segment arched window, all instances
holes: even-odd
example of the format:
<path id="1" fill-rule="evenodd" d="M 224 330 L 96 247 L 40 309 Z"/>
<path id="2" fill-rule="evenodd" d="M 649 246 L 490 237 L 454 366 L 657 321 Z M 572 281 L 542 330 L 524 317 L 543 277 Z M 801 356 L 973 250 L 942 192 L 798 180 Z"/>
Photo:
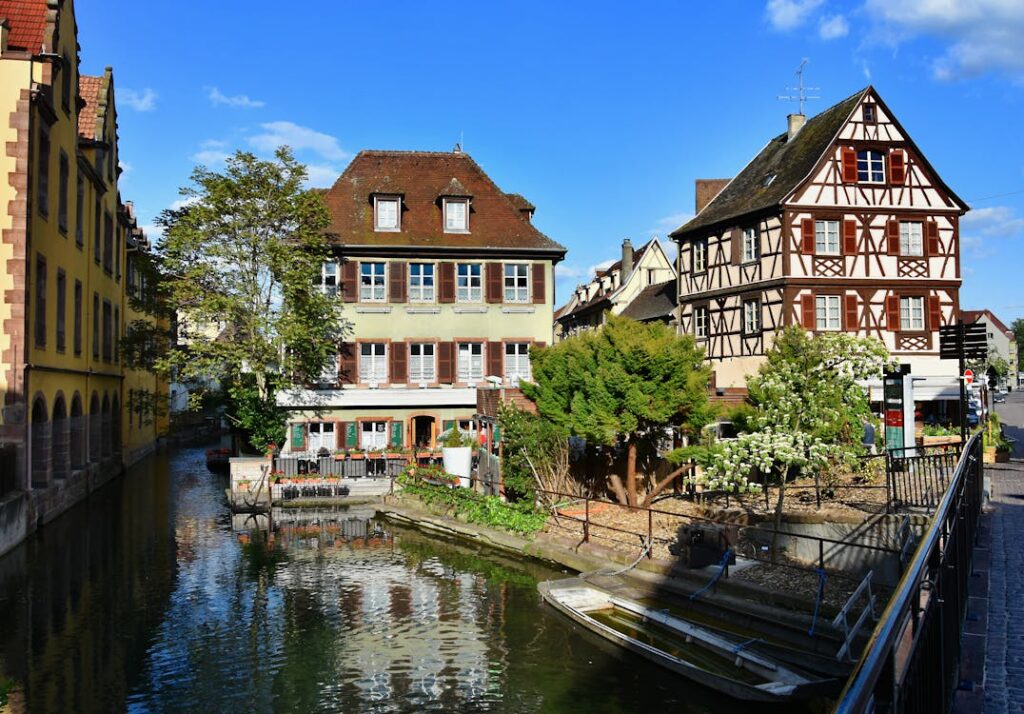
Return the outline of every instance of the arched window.
<path id="1" fill-rule="evenodd" d="M 51 441 L 51 435 L 45 400 L 42 395 L 38 395 L 33 403 L 31 415 L 31 462 L 32 488 L 44 488 L 48 486 L 50 469 Z"/>
<path id="2" fill-rule="evenodd" d="M 89 461 L 94 464 L 100 460 L 101 452 L 101 440 L 102 418 L 98 393 L 94 391 L 91 397 L 89 415 Z"/>
<path id="3" fill-rule="evenodd" d="M 85 417 L 83 413 L 81 396 L 76 392 L 72 400 L 70 416 L 70 425 L 69 454 L 71 469 L 75 470 L 83 468 L 87 460 L 86 445 L 86 428 Z"/>
<path id="4" fill-rule="evenodd" d="M 54 479 L 66 479 L 70 473 L 70 434 L 65 401 L 62 394 L 58 394 L 53 407 L 51 430 L 52 446 L 52 475 Z"/>

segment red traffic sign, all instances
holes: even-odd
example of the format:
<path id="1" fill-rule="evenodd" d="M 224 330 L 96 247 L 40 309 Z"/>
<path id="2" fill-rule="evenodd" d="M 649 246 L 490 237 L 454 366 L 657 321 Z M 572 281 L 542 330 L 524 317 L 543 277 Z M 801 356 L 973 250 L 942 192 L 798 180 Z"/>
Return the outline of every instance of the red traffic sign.
<path id="1" fill-rule="evenodd" d="M 973 383 L 974 376 L 973 370 L 969 369 L 965 369 L 963 377 L 966 385 L 969 386 Z"/>

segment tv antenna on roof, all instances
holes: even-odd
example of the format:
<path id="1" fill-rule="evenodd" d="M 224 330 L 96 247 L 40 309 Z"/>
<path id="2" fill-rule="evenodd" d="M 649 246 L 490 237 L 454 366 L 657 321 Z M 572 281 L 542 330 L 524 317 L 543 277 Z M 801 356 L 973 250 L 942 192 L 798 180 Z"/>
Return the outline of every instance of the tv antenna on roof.
<path id="1" fill-rule="evenodd" d="M 813 91 L 820 91 L 819 87 L 804 87 L 803 76 L 804 68 L 809 62 L 808 58 L 804 58 L 795 73 L 798 79 L 797 87 L 787 87 L 787 91 L 795 92 L 795 95 L 777 96 L 777 100 L 788 101 L 794 101 L 798 102 L 799 110 L 799 114 L 804 115 L 804 101 L 820 99 L 820 96 L 808 96 L 806 92 Z"/>

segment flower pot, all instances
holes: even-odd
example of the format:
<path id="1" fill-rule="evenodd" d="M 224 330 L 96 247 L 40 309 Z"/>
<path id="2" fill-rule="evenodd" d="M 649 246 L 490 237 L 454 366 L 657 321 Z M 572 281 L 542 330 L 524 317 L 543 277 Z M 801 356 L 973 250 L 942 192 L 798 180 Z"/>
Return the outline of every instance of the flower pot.
<path id="1" fill-rule="evenodd" d="M 1010 452 L 1007 450 L 996 450 L 995 455 L 995 463 L 1005 463 L 1009 462 L 1010 458 Z"/>
<path id="2" fill-rule="evenodd" d="M 995 447 L 985 447 L 983 450 L 983 463 L 988 464 L 992 464 L 996 463 L 997 457 L 997 453 Z"/>
<path id="3" fill-rule="evenodd" d="M 470 478 L 472 463 L 472 447 L 462 447 L 454 448 L 444 447 L 442 451 L 444 470 L 451 475 L 459 477 L 459 485 L 468 488 L 470 484 Z"/>

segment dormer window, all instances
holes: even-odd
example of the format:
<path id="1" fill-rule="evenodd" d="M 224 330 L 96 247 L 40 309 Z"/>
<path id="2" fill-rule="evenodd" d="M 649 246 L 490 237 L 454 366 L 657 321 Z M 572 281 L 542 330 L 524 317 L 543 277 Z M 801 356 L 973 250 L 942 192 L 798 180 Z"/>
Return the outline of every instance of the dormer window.
<path id="1" fill-rule="evenodd" d="M 443 204 L 445 233 L 469 233 L 468 223 L 469 217 L 469 203 L 468 199 L 462 198 L 444 198 Z"/>
<path id="2" fill-rule="evenodd" d="M 863 111 L 863 119 L 865 123 L 872 124 L 876 123 L 877 119 L 876 112 L 874 104 L 867 103 L 863 105 L 862 113 Z"/>
<path id="3" fill-rule="evenodd" d="M 375 231 L 384 232 L 396 232 L 400 231 L 400 222 L 401 218 L 400 203 L 400 198 L 396 196 L 374 196 L 374 221 Z"/>

